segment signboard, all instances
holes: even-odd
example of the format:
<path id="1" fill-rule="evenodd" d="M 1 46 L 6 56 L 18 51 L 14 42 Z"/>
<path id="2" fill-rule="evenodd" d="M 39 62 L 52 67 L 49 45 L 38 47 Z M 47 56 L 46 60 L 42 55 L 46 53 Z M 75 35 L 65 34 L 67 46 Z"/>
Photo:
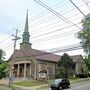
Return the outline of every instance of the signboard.
<path id="1" fill-rule="evenodd" d="M 45 70 L 39 72 L 39 77 L 42 78 L 46 78 L 47 74 L 47 71 Z"/>

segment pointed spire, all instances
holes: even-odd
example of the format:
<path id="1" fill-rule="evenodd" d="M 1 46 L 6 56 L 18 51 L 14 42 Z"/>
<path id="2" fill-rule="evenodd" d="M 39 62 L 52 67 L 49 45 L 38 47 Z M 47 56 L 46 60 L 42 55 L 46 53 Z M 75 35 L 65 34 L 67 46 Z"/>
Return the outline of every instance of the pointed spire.
<path id="1" fill-rule="evenodd" d="M 28 32 L 28 9 L 27 12 L 26 19 L 24 32 Z"/>
<path id="2" fill-rule="evenodd" d="M 23 41 L 21 42 L 25 43 L 29 43 L 29 39 L 30 35 L 29 34 L 28 21 L 28 9 L 27 12 L 26 19 L 24 31 L 22 37 L 23 35 Z"/>

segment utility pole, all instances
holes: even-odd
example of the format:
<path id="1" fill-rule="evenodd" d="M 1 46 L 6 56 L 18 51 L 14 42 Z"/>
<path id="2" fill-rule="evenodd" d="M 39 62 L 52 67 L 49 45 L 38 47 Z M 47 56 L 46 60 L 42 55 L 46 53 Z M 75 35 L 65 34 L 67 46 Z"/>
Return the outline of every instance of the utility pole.
<path id="1" fill-rule="evenodd" d="M 11 40 L 14 40 L 14 47 L 13 51 L 12 60 L 10 62 L 10 70 L 9 81 L 9 85 L 11 88 L 11 90 L 13 90 L 14 75 L 13 73 L 14 65 L 13 67 L 15 57 L 14 52 L 15 54 L 16 43 L 18 39 L 19 39 L 21 38 L 17 36 L 18 32 L 18 29 L 14 29 L 16 30 L 16 34 L 11 36 L 14 36 L 14 39 Z"/>

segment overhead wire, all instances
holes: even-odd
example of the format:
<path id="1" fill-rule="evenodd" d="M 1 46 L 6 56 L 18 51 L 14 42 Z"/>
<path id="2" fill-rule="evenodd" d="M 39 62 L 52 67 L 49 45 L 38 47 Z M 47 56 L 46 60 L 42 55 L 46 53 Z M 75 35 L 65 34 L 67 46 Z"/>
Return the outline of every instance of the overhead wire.
<path id="1" fill-rule="evenodd" d="M 35 1 L 39 4 L 44 7 L 55 15 L 64 21 L 69 24 L 71 23 L 72 24 L 81 30 L 82 29 L 75 24 L 63 16 L 59 13 L 57 13 L 57 12 L 46 5 L 39 0 L 33 0 Z"/>
<path id="2" fill-rule="evenodd" d="M 43 16 L 49 13 L 47 10 L 45 10 L 39 13 L 40 14 L 35 15 L 32 17 L 30 17 L 32 18 L 27 21 L 32 21 L 30 22 L 35 21 L 36 21 L 36 20 L 41 18 Z M 18 28 L 16 27 L 20 28 L 21 27 L 26 23 L 24 22 L 18 25 L 14 26 L 14 28 Z M 53 7 L 57 7 L 59 3 L 59 5 L 60 5 L 62 1 L 60 1 L 60 2 L 54 5 Z M 61 4 L 61 6 L 62 6 L 62 5 Z"/>
<path id="3" fill-rule="evenodd" d="M 58 34 L 58 35 L 54 35 L 54 36 L 52 36 L 52 37 L 50 36 L 50 37 L 48 37 L 47 39 L 46 38 L 43 38 L 43 40 L 40 39 L 40 40 L 37 41 L 36 39 L 35 41 L 32 41 L 33 43 L 40 42 L 38 44 L 44 43 L 43 42 L 48 42 L 49 40 L 59 39 L 60 40 L 64 36 L 67 37 L 68 35 L 71 35 L 74 34 L 76 31 L 73 32 L 67 32 L 67 33 L 60 35 Z M 67 36 L 66 36 L 67 35 Z"/>
<path id="4" fill-rule="evenodd" d="M 39 54 L 39 53 L 35 55 L 31 55 L 30 57 L 40 56 L 47 55 L 54 53 L 59 53 L 63 52 L 76 50 L 81 49 L 82 49 L 82 47 L 78 45 L 78 46 L 69 47 L 65 49 L 58 48 L 58 50 L 56 50 L 48 52 L 42 51 L 43 52 Z M 29 56 L 29 53 L 28 52 L 24 52 L 22 49 L 22 51 L 25 55 Z"/>
<path id="5" fill-rule="evenodd" d="M 31 39 L 35 39 L 33 38 L 37 39 L 35 38 L 39 37 L 49 34 L 57 32 L 61 30 L 66 29 L 74 26 L 72 25 L 70 25 L 65 27 L 52 31 L 39 35 L 36 36 Z M 79 24 L 81 23 L 76 23 Z M 45 38 L 46 38 L 46 37 L 45 36 Z"/>
<path id="6" fill-rule="evenodd" d="M 43 20 L 39 21 L 32 25 L 31 26 L 32 29 L 32 26 L 36 26 L 41 24 L 45 22 L 48 22 L 48 20 L 51 20 L 55 17 L 53 16 L 49 16 Z M 65 13 L 62 13 L 63 15 L 67 13 L 71 12 L 75 10 L 75 8 L 68 10 L 68 8 L 65 8 L 69 11 L 65 12 L 63 11 L 65 10 L 59 11 L 59 13 L 63 12 Z M 81 6 L 81 7 L 85 4 L 83 4 L 79 6 Z"/>

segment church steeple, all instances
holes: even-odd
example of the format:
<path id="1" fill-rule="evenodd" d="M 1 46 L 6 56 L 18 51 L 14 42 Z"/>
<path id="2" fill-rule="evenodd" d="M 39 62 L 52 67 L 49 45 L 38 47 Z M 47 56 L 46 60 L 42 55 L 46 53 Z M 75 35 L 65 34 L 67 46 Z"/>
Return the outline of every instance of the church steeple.
<path id="1" fill-rule="evenodd" d="M 30 35 L 29 34 L 28 21 L 28 9 L 27 12 L 26 19 L 24 31 L 22 36 L 23 38 L 22 43 L 29 43 L 29 39 Z"/>
<path id="2" fill-rule="evenodd" d="M 29 32 L 28 19 L 28 9 L 27 12 L 26 19 L 24 31 L 22 36 L 23 40 L 22 38 L 22 43 L 20 43 L 20 50 L 26 50 L 31 49 L 31 45 L 32 45 L 29 41 L 29 36 L 30 38 Z"/>

